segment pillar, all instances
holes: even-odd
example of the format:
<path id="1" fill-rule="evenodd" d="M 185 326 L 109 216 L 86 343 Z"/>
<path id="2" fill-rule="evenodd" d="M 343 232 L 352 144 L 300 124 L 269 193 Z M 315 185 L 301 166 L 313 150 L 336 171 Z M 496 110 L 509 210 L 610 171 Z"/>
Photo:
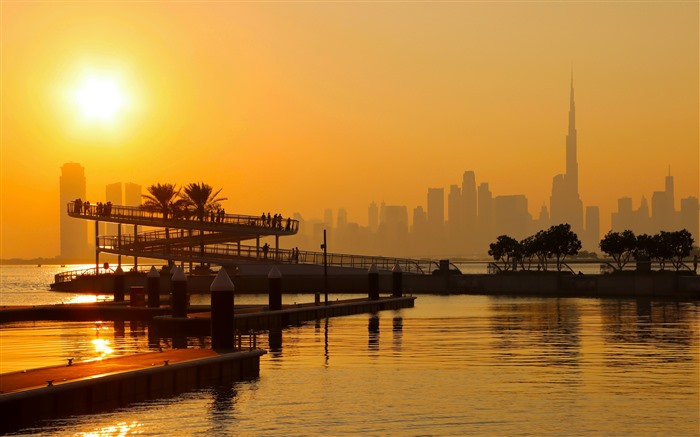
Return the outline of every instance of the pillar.
<path id="1" fill-rule="evenodd" d="M 269 310 L 281 310 L 282 306 L 282 289 L 281 285 L 282 275 L 277 266 L 273 266 L 268 275 L 269 293 Z"/>
<path id="2" fill-rule="evenodd" d="M 397 262 L 392 269 L 392 297 L 402 297 L 402 270 Z"/>
<path id="3" fill-rule="evenodd" d="M 372 264 L 368 271 L 368 298 L 371 300 L 379 300 L 379 273 L 376 264 Z"/>
<path id="4" fill-rule="evenodd" d="M 210 287 L 211 301 L 211 327 L 212 349 L 234 349 L 234 333 L 235 329 L 234 318 L 234 285 L 224 267 L 222 266 Z"/>
<path id="5" fill-rule="evenodd" d="M 125 299 L 125 274 L 121 267 L 122 266 L 118 266 L 113 276 L 114 278 L 114 286 L 113 290 L 114 296 L 114 302 L 123 302 Z"/>
<path id="6" fill-rule="evenodd" d="M 160 307 L 160 275 L 156 268 L 153 265 L 147 275 L 147 303 L 149 308 L 156 308 Z"/>
<path id="7" fill-rule="evenodd" d="M 172 280 L 171 306 L 172 312 L 172 317 L 187 317 L 188 302 L 187 287 L 187 279 L 183 270 L 178 267 L 173 275 Z"/>

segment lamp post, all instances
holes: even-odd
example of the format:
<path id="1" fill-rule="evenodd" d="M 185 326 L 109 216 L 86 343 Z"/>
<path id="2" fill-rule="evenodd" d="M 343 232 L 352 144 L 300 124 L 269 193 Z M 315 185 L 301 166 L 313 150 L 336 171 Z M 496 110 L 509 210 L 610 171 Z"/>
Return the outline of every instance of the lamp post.
<path id="1" fill-rule="evenodd" d="M 324 294 L 325 304 L 328 305 L 328 283 L 327 260 L 327 248 L 326 229 L 324 229 L 323 234 L 323 243 L 320 248 L 323 249 L 323 254 L 324 276 Z"/>

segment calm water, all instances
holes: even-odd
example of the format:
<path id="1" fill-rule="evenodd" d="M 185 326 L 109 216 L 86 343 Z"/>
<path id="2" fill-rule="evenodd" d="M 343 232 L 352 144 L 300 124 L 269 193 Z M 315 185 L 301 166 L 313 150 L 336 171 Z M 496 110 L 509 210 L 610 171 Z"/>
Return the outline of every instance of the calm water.
<path id="1" fill-rule="evenodd" d="M 283 330 L 280 336 L 261 332 L 261 346 L 270 352 L 262 358 L 259 379 L 193 392 L 174 398 L 142 403 L 112 413 L 66 419 L 32 431 L 47 435 L 211 434 L 215 435 L 562 435 L 697 436 L 700 432 L 699 303 L 654 302 L 629 300 L 498 298 L 476 296 L 419 296 L 413 309 L 323 320 Z M 149 349 L 147 325 L 127 322 L 115 327 L 113 323 L 62 323 L 44 322 L 1 326 L 3 372 L 21 369 L 34 362 L 61 363 L 70 355 L 84 359 Z M 4 281 L 21 268 L 2 268 L 3 295 L 16 293 Z M 209 338 L 189 338 L 191 347 L 208 344 Z M 267 296 L 247 296 L 238 302 L 264 302 Z M 310 301 L 312 296 L 285 296 L 285 300 Z M 157 339 L 159 345 L 169 346 L 169 339 Z"/>

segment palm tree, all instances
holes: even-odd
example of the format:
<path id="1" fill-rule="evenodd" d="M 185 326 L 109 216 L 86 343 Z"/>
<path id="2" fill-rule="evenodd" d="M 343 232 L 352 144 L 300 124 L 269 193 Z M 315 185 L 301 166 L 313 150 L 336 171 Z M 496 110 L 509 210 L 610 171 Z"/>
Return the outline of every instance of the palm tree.
<path id="1" fill-rule="evenodd" d="M 185 204 L 190 210 L 200 221 L 204 221 L 208 213 L 212 212 L 218 209 L 221 201 L 228 200 L 224 197 L 217 197 L 222 189 L 214 191 L 213 187 L 203 182 L 198 183 L 191 183 L 184 187 L 181 196 Z M 200 241 L 200 253 L 204 254 L 204 241 L 202 237 Z M 204 232 L 200 230 L 200 237 Z"/>
<path id="2" fill-rule="evenodd" d="M 215 191 L 213 187 L 203 182 L 199 183 L 191 183 L 184 187 L 181 196 L 185 204 L 200 221 L 204 221 L 208 213 L 215 211 L 220 207 L 220 202 L 228 199 L 224 197 L 217 197 L 222 189 Z"/>
<path id="3" fill-rule="evenodd" d="M 176 189 L 176 185 L 167 183 L 163 184 L 158 183 L 147 187 L 148 194 L 141 195 L 145 199 L 143 206 L 148 209 L 159 211 L 163 214 L 163 218 L 167 219 L 169 214 L 177 210 L 182 203 L 180 199 L 176 199 L 180 193 L 180 189 Z"/>

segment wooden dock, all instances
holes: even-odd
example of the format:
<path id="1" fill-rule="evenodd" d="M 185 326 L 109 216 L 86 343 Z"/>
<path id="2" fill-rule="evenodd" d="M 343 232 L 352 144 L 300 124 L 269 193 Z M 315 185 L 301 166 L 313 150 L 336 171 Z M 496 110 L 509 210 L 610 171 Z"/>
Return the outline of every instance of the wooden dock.
<path id="1" fill-rule="evenodd" d="M 148 399 L 171 396 L 204 386 L 226 383 L 259 376 L 259 357 L 267 352 L 259 349 L 220 352 L 209 349 L 175 349 L 161 352 L 151 352 L 61 366 L 48 367 L 4 374 L 0 375 L 0 409 L 3 413 L 3 419 L 0 423 L 0 433 L 6 433 L 34 425 L 43 420 L 78 414 L 88 414 L 112 409 Z"/>
<path id="2" fill-rule="evenodd" d="M 329 301 L 327 306 L 324 302 L 289 305 L 283 306 L 281 310 L 269 311 L 266 306 L 252 307 L 234 314 L 234 324 L 237 331 L 245 333 L 251 330 L 266 330 L 300 324 L 307 321 L 343 316 L 414 307 L 416 297 L 408 296 L 406 297 L 390 297 L 373 300 L 365 298 L 334 301 Z M 157 316 L 153 318 L 153 325 L 159 336 L 209 335 L 211 327 L 211 312 L 192 313 L 186 318 L 182 318 L 167 316 Z"/>

